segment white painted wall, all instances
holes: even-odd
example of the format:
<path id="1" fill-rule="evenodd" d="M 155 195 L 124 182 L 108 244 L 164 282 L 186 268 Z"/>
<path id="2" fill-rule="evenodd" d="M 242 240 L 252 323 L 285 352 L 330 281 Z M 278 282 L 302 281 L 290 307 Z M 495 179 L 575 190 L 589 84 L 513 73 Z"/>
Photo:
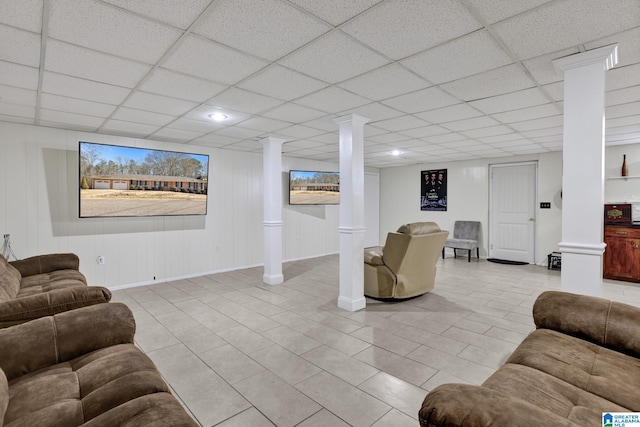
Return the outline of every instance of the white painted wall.
<path id="1" fill-rule="evenodd" d="M 548 252 L 557 251 L 557 245 L 561 239 L 561 205 L 560 194 L 562 178 L 562 152 L 545 154 L 511 157 L 507 159 L 485 159 L 481 160 L 426 164 L 406 167 L 380 169 L 380 241 L 384 242 L 387 233 L 396 229 L 404 223 L 423 221 L 432 221 L 452 233 L 455 220 L 473 220 L 482 222 L 482 230 L 480 256 L 486 258 L 488 241 L 489 183 L 489 165 L 522 161 L 538 161 L 538 202 L 551 202 L 551 209 L 537 209 L 536 250 L 536 263 L 546 264 Z M 420 172 L 424 170 L 439 169 L 447 169 L 448 208 L 446 212 L 426 212 L 420 210 Z"/>
<path id="2" fill-rule="evenodd" d="M 235 151 L 34 126 L 0 122 L 0 234 L 10 233 L 13 250 L 19 258 L 45 253 L 72 252 L 79 255 L 83 272 L 90 283 L 112 287 L 155 282 L 263 264 L 263 222 L 262 155 Z M 78 218 L 78 140 L 110 144 L 202 153 L 210 155 L 210 172 L 208 214 L 204 216 L 132 218 Z M 338 251 L 338 206 L 288 206 L 287 192 L 283 192 L 283 259 L 287 260 L 318 256 Z M 283 158 L 283 186 L 287 189 L 288 169 L 338 170 L 337 165 L 324 162 L 311 162 L 293 158 Z M 96 258 L 99 254 L 106 258 L 105 265 L 97 265 Z"/>

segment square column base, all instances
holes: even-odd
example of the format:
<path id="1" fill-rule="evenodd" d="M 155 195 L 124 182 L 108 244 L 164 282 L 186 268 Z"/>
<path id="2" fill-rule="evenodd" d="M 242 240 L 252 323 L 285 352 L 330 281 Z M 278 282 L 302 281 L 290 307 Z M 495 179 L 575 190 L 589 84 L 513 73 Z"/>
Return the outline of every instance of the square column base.
<path id="1" fill-rule="evenodd" d="M 366 308 L 366 298 L 361 298 L 353 300 L 343 296 L 340 296 L 337 303 L 338 307 L 345 310 L 354 312 Z"/>

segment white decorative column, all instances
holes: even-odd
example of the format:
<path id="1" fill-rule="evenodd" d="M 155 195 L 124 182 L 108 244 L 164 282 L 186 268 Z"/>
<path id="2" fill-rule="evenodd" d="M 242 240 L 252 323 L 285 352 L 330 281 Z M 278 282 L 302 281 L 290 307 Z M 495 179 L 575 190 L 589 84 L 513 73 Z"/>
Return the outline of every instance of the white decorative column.
<path id="1" fill-rule="evenodd" d="M 264 189 L 263 193 L 264 215 L 264 269 L 263 282 L 270 285 L 283 284 L 282 263 L 282 189 L 282 145 L 286 140 L 270 137 L 265 137 L 260 141 L 263 145 L 263 173 Z"/>
<path id="2" fill-rule="evenodd" d="M 338 307 L 350 311 L 355 311 L 365 308 L 366 302 L 364 295 L 364 236 L 365 232 L 364 219 L 364 126 L 370 119 L 353 114 L 333 119 L 339 126 L 340 174 L 340 198 L 339 241 L 340 246 L 339 289 Z"/>
<path id="3" fill-rule="evenodd" d="M 563 172 L 562 193 L 562 241 L 558 244 L 562 257 L 561 290 L 568 292 L 590 295 L 599 295 L 602 283 L 602 257 L 606 245 L 603 242 L 604 168 L 605 72 L 617 64 L 617 44 L 562 58 L 553 61 L 554 67 L 564 72 Z"/>

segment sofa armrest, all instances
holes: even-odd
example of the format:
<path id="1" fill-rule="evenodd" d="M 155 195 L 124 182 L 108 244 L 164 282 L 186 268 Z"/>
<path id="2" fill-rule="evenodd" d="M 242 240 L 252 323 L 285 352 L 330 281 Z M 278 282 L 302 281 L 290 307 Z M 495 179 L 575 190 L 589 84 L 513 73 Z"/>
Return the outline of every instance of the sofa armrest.
<path id="1" fill-rule="evenodd" d="M 640 308 L 596 297 L 556 291 L 548 291 L 541 294 L 536 301 L 533 308 L 534 321 L 538 329 L 550 329 L 593 342 L 599 345 L 636 357 L 640 357 L 640 334 L 636 331 L 640 330 Z"/>
<path id="2" fill-rule="evenodd" d="M 21 323 L 38 318 L 52 315 L 66 311 L 100 303 L 106 303 L 110 301 L 111 297 L 111 293 L 107 288 L 96 286 L 81 287 L 58 289 L 43 293 L 26 296 L 0 302 L 0 328 L 6 327 Z"/>
<path id="3" fill-rule="evenodd" d="M 479 426 L 508 427 L 551 426 L 578 427 L 578 425 L 554 413 L 542 409 L 525 401 L 485 387 L 463 384 L 444 384 L 433 389 L 425 398 L 419 413 L 419 419 L 421 427 L 434 427 L 438 426 L 455 427 L 475 427 Z"/>
<path id="4" fill-rule="evenodd" d="M 9 262 L 14 267 L 21 273 L 22 277 L 30 276 L 38 274 L 49 273 L 58 270 L 64 270 L 68 269 L 79 270 L 79 259 L 77 255 L 70 253 L 64 253 L 60 254 L 51 254 L 35 256 L 21 260 Z"/>
<path id="5" fill-rule="evenodd" d="M 382 257 L 382 247 L 374 247 L 370 248 L 365 248 L 364 253 L 364 263 L 372 265 L 384 265 Z"/>
<path id="6" fill-rule="evenodd" d="M 124 303 L 109 303 L 89 306 L 41 318 L 0 330 L 0 366 L 10 381 L 15 378 L 48 366 L 67 361 L 95 350 L 115 345 L 133 342 L 135 330 L 135 320 L 129 308 Z"/>

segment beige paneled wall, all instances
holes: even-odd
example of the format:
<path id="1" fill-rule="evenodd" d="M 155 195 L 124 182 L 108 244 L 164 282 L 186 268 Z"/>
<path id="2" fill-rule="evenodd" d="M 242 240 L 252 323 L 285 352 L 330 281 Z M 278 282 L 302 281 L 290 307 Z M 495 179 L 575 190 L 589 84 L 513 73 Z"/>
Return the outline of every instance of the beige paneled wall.
<path id="1" fill-rule="evenodd" d="M 0 234 L 10 233 L 14 252 L 21 258 L 41 253 L 74 252 L 80 256 L 82 269 L 91 283 L 113 287 L 155 282 L 263 264 L 262 153 L 250 153 L 187 145 L 0 122 Z M 78 140 L 110 144 L 195 152 L 210 155 L 210 174 L 208 214 L 204 216 L 133 218 L 78 218 Z M 338 251 L 338 206 L 308 207 L 289 207 L 284 192 L 283 221 L 284 260 L 317 256 Z M 283 169 L 301 169 L 335 170 L 337 165 L 289 158 L 284 160 Z M 98 255 L 105 256 L 106 262 L 103 266 L 95 263 Z"/>

